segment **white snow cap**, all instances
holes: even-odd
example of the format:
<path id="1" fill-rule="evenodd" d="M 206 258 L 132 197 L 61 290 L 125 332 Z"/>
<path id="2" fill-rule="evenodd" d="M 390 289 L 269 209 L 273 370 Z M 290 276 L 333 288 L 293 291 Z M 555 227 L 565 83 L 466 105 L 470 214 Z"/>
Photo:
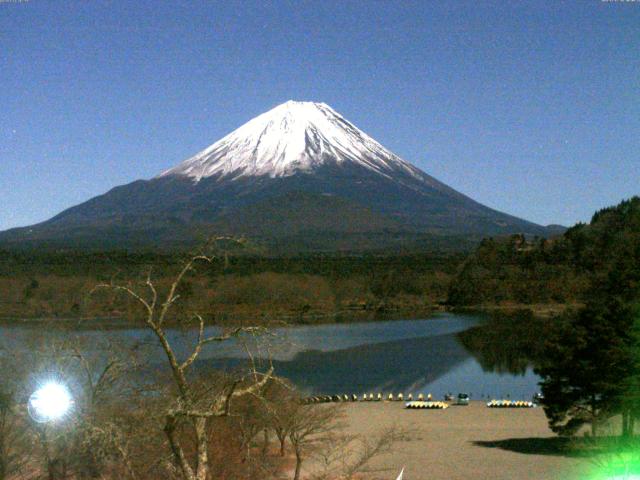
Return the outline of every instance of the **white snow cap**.
<path id="1" fill-rule="evenodd" d="M 215 175 L 232 179 L 249 176 L 287 177 L 299 172 L 311 173 L 317 167 L 327 162 L 354 162 L 389 178 L 394 171 L 402 170 L 417 178 L 424 178 L 422 172 L 398 157 L 360 130 L 325 103 L 288 101 L 254 118 L 209 147 L 171 169 L 161 173 L 160 177 L 172 175 L 188 176 L 196 181 Z"/>

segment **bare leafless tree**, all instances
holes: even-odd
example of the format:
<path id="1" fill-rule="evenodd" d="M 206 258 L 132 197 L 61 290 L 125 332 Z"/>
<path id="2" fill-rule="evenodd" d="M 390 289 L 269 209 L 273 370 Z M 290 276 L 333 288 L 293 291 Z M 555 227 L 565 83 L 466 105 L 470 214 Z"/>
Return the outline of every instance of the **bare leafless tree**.
<path id="1" fill-rule="evenodd" d="M 290 432 L 294 424 L 294 414 L 297 410 L 301 400 L 294 387 L 284 380 L 280 379 L 280 381 L 274 381 L 269 383 L 264 393 L 265 404 L 264 409 L 267 427 L 274 432 L 278 440 L 280 457 L 284 457 L 286 452 L 286 442 Z"/>
<path id="2" fill-rule="evenodd" d="M 30 451 L 31 436 L 27 426 L 24 411 L 21 412 L 18 398 L 17 385 L 10 381 L 7 374 L 12 370 L 5 370 L 5 363 L 2 381 L 0 385 L 0 480 L 5 480 L 20 475 L 25 468 L 31 458 Z"/>
<path id="3" fill-rule="evenodd" d="M 149 273 L 142 286 L 112 283 L 98 285 L 95 289 L 107 289 L 125 294 L 137 302 L 143 310 L 142 322 L 155 336 L 162 348 L 169 368 L 175 389 L 173 401 L 164 414 L 164 432 L 178 469 L 185 480 L 208 480 L 210 472 L 208 432 L 212 419 L 229 415 L 233 400 L 246 395 L 258 395 L 273 375 L 272 366 L 265 372 L 258 372 L 255 367 L 247 375 L 229 378 L 210 388 L 205 388 L 188 374 L 205 346 L 211 344 L 225 342 L 250 334 L 263 333 L 263 328 L 252 326 L 238 326 L 224 329 L 214 335 L 205 334 L 205 320 L 201 314 L 193 313 L 189 319 L 197 327 L 197 338 L 186 358 L 180 358 L 167 333 L 168 320 L 172 309 L 180 297 L 178 293 L 181 283 L 199 262 L 211 263 L 216 256 L 207 255 L 204 248 L 200 253 L 191 256 L 182 266 L 165 294 L 161 295 Z M 185 425 L 190 432 L 191 441 L 184 441 Z M 194 445 L 195 455 L 190 455 L 186 445 Z M 230 241 L 225 237 L 217 237 L 213 241 Z"/>
<path id="4" fill-rule="evenodd" d="M 290 412 L 289 438 L 294 452 L 296 461 L 293 479 L 299 480 L 303 462 L 309 456 L 317 449 L 321 447 L 328 437 L 340 427 L 339 420 L 342 415 L 342 411 L 339 405 L 330 405 L 306 404 L 298 403 L 295 409 Z"/>
<path id="5" fill-rule="evenodd" d="M 324 437 L 321 447 L 314 452 L 314 458 L 319 466 L 311 477 L 312 480 L 351 480 L 365 474 L 371 479 L 374 472 L 387 470 L 382 468 L 374 468 L 371 463 L 381 455 L 391 452 L 393 447 L 396 443 L 412 436 L 412 431 L 392 426 L 368 437 L 360 435 L 348 435 L 341 431 L 334 432 Z"/>

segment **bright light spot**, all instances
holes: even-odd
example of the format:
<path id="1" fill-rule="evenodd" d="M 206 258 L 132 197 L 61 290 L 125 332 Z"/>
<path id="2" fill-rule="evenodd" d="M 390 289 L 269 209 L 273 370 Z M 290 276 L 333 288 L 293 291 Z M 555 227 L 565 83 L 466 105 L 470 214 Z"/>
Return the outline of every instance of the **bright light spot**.
<path id="1" fill-rule="evenodd" d="M 43 423 L 54 421 L 61 418 L 71 410 L 73 404 L 73 400 L 67 387 L 59 383 L 51 382 L 46 384 L 37 390 L 30 396 L 28 404 L 28 409 L 31 416 L 36 422 Z"/>

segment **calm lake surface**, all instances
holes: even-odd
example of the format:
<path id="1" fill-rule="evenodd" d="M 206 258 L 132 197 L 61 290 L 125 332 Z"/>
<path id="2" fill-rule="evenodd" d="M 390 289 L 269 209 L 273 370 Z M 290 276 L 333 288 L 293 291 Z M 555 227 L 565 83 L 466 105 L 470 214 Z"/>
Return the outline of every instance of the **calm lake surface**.
<path id="1" fill-rule="evenodd" d="M 287 377 L 308 394 L 316 393 L 337 394 L 392 392 L 431 393 L 438 398 L 448 392 L 466 392 L 476 399 L 504 397 L 528 399 L 538 390 L 538 378 L 529 367 L 523 375 L 484 371 L 474 354 L 466 350 L 460 341 L 457 334 L 483 323 L 482 316 L 445 313 L 423 320 L 389 321 L 301 326 L 277 329 L 270 335 L 257 340 L 249 339 L 247 345 L 254 358 L 263 363 L 270 357 L 278 374 Z M 153 337 L 144 328 L 102 331 L 80 331 L 70 334 L 55 330 L 46 333 L 47 342 L 71 335 L 78 337 L 86 348 L 103 349 L 106 336 L 114 347 L 140 352 L 153 363 L 162 364 L 162 354 Z M 202 352 L 197 368 L 202 369 L 242 366 L 247 360 L 246 350 L 237 344 L 211 345 Z M 14 326 L 2 326 L 0 330 L 3 348 L 29 347 L 32 337 L 43 334 L 40 328 Z M 187 355 L 187 347 L 195 338 L 195 333 L 173 330 L 171 336 L 173 343 L 181 346 L 179 355 Z"/>

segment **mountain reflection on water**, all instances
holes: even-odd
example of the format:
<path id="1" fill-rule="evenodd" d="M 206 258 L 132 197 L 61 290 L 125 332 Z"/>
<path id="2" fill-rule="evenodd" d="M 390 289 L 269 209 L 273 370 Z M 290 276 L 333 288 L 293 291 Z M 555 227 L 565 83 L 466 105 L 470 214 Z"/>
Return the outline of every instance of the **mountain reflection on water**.
<path id="1" fill-rule="evenodd" d="M 534 375 L 530 366 L 518 363 L 519 367 L 511 370 L 503 368 L 501 362 L 495 362 L 496 371 L 486 367 L 492 363 L 483 358 L 483 353 L 506 346 L 495 341 L 485 352 L 482 342 L 489 337 L 482 319 L 476 316 L 442 315 L 437 318 L 420 322 L 420 331 L 412 332 L 417 336 L 389 341 L 381 341 L 322 351 L 315 349 L 304 349 L 285 359 L 275 358 L 272 362 L 278 374 L 289 379 L 306 393 L 340 394 L 390 392 L 430 392 L 439 397 L 448 392 L 467 392 L 478 398 L 494 397 L 529 398 L 537 391 L 538 376 Z M 233 368 L 241 365 L 247 360 L 227 357 L 208 359 L 200 363 L 200 368 Z M 385 329 L 392 338 L 403 325 L 392 322 L 376 322 L 376 327 L 382 335 L 378 339 L 384 338 Z M 352 325 L 347 329 L 332 329 L 331 334 L 344 335 L 360 330 Z M 507 353 L 496 353 L 499 358 L 504 359 Z M 301 327 L 307 332 L 316 327 Z"/>
<path id="2" fill-rule="evenodd" d="M 276 360 L 272 362 L 277 373 L 289 379 L 304 391 L 318 393 L 358 393 L 382 390 L 398 392 L 408 390 L 429 384 L 469 358 L 469 355 L 456 339 L 456 334 L 442 335 L 409 339 L 365 345 L 340 350 L 324 351 L 311 350 L 298 353 L 290 360 Z M 215 359 L 207 361 L 207 366 L 215 368 L 238 366 L 242 359 Z"/>

